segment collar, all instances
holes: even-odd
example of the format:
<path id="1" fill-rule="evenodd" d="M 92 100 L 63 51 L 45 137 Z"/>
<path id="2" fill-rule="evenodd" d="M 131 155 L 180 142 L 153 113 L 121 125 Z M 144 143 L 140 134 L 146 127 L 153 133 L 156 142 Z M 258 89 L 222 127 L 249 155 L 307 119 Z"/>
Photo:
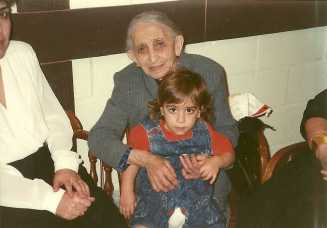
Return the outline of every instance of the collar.
<path id="1" fill-rule="evenodd" d="M 166 139 L 172 141 L 176 141 L 188 139 L 192 138 L 192 130 L 190 130 L 184 134 L 182 135 L 177 135 L 173 132 L 168 129 L 164 126 L 164 120 L 160 120 L 160 128 L 161 128 L 164 135 Z"/>

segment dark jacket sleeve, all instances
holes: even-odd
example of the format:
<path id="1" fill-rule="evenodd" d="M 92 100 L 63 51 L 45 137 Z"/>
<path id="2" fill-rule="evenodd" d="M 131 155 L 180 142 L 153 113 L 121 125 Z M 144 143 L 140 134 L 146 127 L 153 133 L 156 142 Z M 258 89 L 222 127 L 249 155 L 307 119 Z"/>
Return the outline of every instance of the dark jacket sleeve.
<path id="1" fill-rule="evenodd" d="M 215 129 L 223 134 L 229 138 L 235 148 L 238 142 L 239 132 L 237 127 L 237 123 L 232 116 L 228 100 L 228 95 L 226 77 L 224 69 L 220 67 L 213 71 L 213 73 L 217 79 L 213 80 L 209 88 L 214 87 L 210 89 L 214 99 L 214 106 L 215 118 L 214 123 Z"/>
<path id="2" fill-rule="evenodd" d="M 128 106 L 127 92 L 126 83 L 120 79 L 120 74 L 119 72 L 114 75 L 114 88 L 111 96 L 107 103 L 103 112 L 101 116 L 94 126 L 90 131 L 88 141 L 89 148 L 97 157 L 113 167 L 117 168 L 121 159 L 123 155 L 128 149 L 127 145 L 123 144 L 122 139 L 126 129 L 128 121 L 128 110 L 126 110 Z"/>
<path id="3" fill-rule="evenodd" d="M 312 99 L 308 101 L 306 108 L 303 114 L 303 117 L 301 123 L 300 130 L 302 135 L 306 140 L 306 135 L 304 127 L 305 122 L 309 119 L 313 117 L 319 117 L 327 119 L 327 89 L 321 92 Z"/>

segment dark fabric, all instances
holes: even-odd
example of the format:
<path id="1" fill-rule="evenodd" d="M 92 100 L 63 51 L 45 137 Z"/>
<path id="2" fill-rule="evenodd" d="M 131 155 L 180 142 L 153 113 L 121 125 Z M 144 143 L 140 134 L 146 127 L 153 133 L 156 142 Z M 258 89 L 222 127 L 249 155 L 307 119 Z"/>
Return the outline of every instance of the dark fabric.
<path id="1" fill-rule="evenodd" d="M 260 187 L 248 197 L 243 199 L 239 205 L 237 213 L 237 228 L 322 228 L 327 227 L 327 182 L 323 180 L 320 171 L 322 168 L 320 162 L 315 158 L 314 153 L 307 147 L 302 151 L 298 151 L 294 160 L 281 167 L 273 177 Z M 324 90 L 313 99 L 309 101 L 303 115 L 301 126 L 301 133 L 305 138 L 304 124 L 310 117 L 318 117 L 327 118 L 327 90 Z"/>
<path id="2" fill-rule="evenodd" d="M 60 218 L 47 211 L 2 207 L 0 207 L 0 228 L 62 228 L 100 228 L 104 227 L 117 228 L 123 228 L 127 227 L 124 218 L 122 217 L 110 198 L 99 188 L 93 183 L 92 179 L 83 166 L 79 166 L 79 174 L 83 180 L 87 183 L 90 189 L 91 193 L 96 199 L 86 212 L 85 215 L 72 221 L 68 221 Z M 32 179 L 37 178 L 42 179 L 51 185 L 54 174 L 54 166 L 47 146 L 44 146 L 35 153 L 21 160 L 11 163 L 11 165 L 18 169 L 25 177 Z"/>
<path id="3" fill-rule="evenodd" d="M 315 96 L 315 98 L 310 100 L 309 101 L 303 114 L 303 117 L 301 122 L 301 126 L 300 128 L 302 136 L 306 139 L 306 135 L 304 129 L 304 124 L 309 118 L 314 117 L 321 117 L 327 119 L 327 89 Z"/>
<path id="4" fill-rule="evenodd" d="M 116 170 L 118 172 L 122 172 L 126 170 L 129 165 L 128 162 L 128 158 L 131 152 L 132 148 L 129 148 L 123 155 L 121 160 L 120 161 L 118 166 Z"/>
<path id="5" fill-rule="evenodd" d="M 41 179 L 48 183 L 48 184 L 52 185 L 52 180 L 54 176 L 54 165 L 51 159 L 49 150 L 46 144 L 43 147 L 39 148 L 37 152 L 32 154 L 25 158 L 11 163 L 9 164 L 19 170 L 24 176 L 25 177 L 31 179 Z"/>
<path id="6" fill-rule="evenodd" d="M 313 154 L 308 148 L 307 150 L 299 152 L 298 156 L 292 161 L 282 168 L 267 182 L 259 188 L 252 195 L 241 202 L 237 214 L 237 228 L 315 228 L 322 228 L 327 226 L 327 182 L 322 179 L 320 173 L 321 167 L 319 161 L 315 159 Z"/>
<path id="7" fill-rule="evenodd" d="M 253 117 L 244 117 L 238 121 L 238 126 L 240 134 L 237 147 L 235 148 L 236 156 L 234 164 L 232 168 L 226 171 L 232 181 L 233 191 L 240 197 L 247 196 L 245 195 L 249 194 L 260 185 L 260 178 L 261 174 L 260 170 L 261 164 L 261 158 L 259 150 L 261 149 L 259 143 L 259 135 L 266 128 L 273 128 L 263 123 L 260 119 Z"/>

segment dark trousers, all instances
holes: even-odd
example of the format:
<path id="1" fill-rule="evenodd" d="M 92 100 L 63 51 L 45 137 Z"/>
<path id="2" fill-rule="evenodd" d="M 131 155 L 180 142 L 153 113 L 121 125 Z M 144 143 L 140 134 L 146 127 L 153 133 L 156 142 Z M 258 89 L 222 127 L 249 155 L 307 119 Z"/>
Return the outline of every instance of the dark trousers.
<path id="1" fill-rule="evenodd" d="M 2 207 L 0 207 L 0 228 L 70 228 L 121 228 L 128 227 L 126 224 L 124 219 L 121 215 L 111 199 L 95 184 L 90 176 L 81 164 L 78 172 L 81 177 L 88 185 L 90 189 L 91 195 L 95 197 L 95 200 L 84 215 L 71 221 L 65 220 L 47 211 Z M 51 185 L 54 175 L 54 165 L 47 146 L 44 146 L 35 153 L 23 159 L 9 164 L 16 168 L 27 178 L 33 179 L 36 178 L 41 179 Z"/>
<path id="2" fill-rule="evenodd" d="M 252 195 L 245 199 L 240 203 L 237 218 L 237 228 L 315 228 L 322 228 L 327 227 L 327 182 L 323 180 L 320 173 L 321 167 L 320 163 L 314 156 L 312 151 L 300 151 L 293 161 L 289 162 L 286 166 L 281 168 L 271 179 L 257 189 Z"/>

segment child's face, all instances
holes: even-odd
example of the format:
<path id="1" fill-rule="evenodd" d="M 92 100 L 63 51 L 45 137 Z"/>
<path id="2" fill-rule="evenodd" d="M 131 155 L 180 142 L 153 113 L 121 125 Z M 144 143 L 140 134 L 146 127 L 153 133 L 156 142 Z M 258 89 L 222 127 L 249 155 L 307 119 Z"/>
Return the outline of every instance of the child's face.
<path id="1" fill-rule="evenodd" d="M 161 113 L 164 118 L 165 122 L 165 127 L 169 130 L 178 135 L 182 135 L 189 131 L 194 125 L 198 118 L 200 118 L 200 111 L 199 107 L 195 106 L 191 99 L 190 100 L 189 98 L 184 100 L 184 102 L 177 104 L 174 103 L 172 104 L 165 103 L 161 109 Z"/>

